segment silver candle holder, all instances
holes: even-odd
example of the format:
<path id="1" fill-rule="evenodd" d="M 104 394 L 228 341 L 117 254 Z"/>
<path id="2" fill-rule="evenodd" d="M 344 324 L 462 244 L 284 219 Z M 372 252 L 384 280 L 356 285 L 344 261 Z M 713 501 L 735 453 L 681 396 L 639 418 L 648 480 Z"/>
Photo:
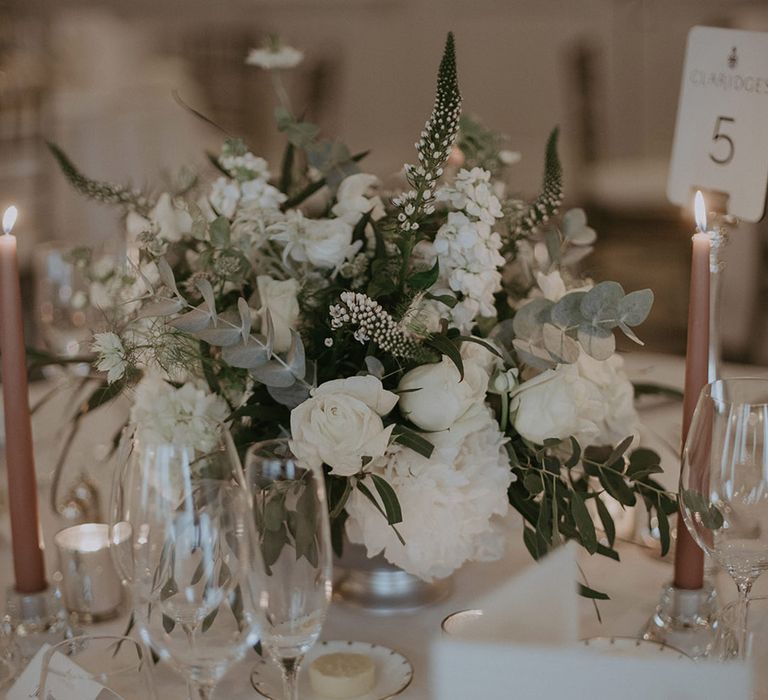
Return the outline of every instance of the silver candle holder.
<path id="1" fill-rule="evenodd" d="M 109 549 L 109 526 L 102 523 L 86 523 L 66 528 L 57 533 L 54 539 L 59 555 L 63 601 L 69 611 L 77 615 L 78 619 L 86 623 L 103 621 L 114 618 L 120 613 L 123 602 L 123 589 L 121 581 L 115 569 Z"/>

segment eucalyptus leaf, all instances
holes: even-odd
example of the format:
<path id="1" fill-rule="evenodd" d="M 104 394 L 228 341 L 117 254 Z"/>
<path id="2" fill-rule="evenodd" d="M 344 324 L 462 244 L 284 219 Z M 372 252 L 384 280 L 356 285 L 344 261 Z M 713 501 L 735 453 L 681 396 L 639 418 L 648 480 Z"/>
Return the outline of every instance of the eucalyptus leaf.
<path id="1" fill-rule="evenodd" d="M 517 352 L 519 359 L 531 367 L 542 370 L 551 369 L 557 364 L 545 350 L 534 345 L 530 342 L 525 340 L 515 339 L 513 345 Z"/>
<path id="2" fill-rule="evenodd" d="M 164 258 L 160 258 L 157 262 L 158 272 L 161 280 L 166 287 L 173 292 L 176 297 L 181 297 L 175 281 L 174 274 L 169 264 Z"/>
<path id="3" fill-rule="evenodd" d="M 581 302 L 581 314 L 594 325 L 607 321 L 613 320 L 614 325 L 618 322 L 619 304 L 624 296 L 624 290 L 618 282 L 606 281 L 598 284 L 586 293 Z"/>
<path id="4" fill-rule="evenodd" d="M 292 386 L 286 387 L 267 386 L 267 390 L 269 394 L 274 400 L 292 410 L 310 397 L 310 389 L 304 384 L 296 381 Z"/>
<path id="5" fill-rule="evenodd" d="M 205 304 L 201 304 L 200 306 L 170 321 L 168 324 L 181 331 L 189 333 L 196 333 L 211 325 L 212 317 Z"/>
<path id="6" fill-rule="evenodd" d="M 586 292 L 582 291 L 575 291 L 565 294 L 559 301 L 555 303 L 551 310 L 551 322 L 562 329 L 577 327 L 584 321 L 584 317 L 581 311 L 581 305 Z"/>
<path id="7" fill-rule="evenodd" d="M 206 279 L 200 279 L 196 281 L 196 286 L 203 298 L 211 319 L 215 326 L 217 317 L 215 302 L 215 295 L 210 281 Z"/>
<path id="8" fill-rule="evenodd" d="M 628 326 L 636 326 L 644 322 L 651 310 L 654 299 L 654 295 L 651 289 L 644 289 L 631 292 L 619 301 L 619 320 Z"/>
<path id="9" fill-rule="evenodd" d="M 516 338 L 530 340 L 534 342 L 540 338 L 542 333 L 542 326 L 550 320 L 551 309 L 554 305 L 552 301 L 544 298 L 535 298 L 527 303 L 518 310 L 513 319 L 513 329 Z"/>
<path id="10" fill-rule="evenodd" d="M 216 246 L 222 248 L 228 246 L 230 243 L 230 225 L 228 219 L 223 216 L 219 216 L 210 223 L 209 230 L 212 243 Z"/>
<path id="11" fill-rule="evenodd" d="M 306 372 L 305 350 L 300 336 L 295 330 L 291 329 L 291 344 L 286 356 L 286 362 L 294 376 L 299 379 L 303 378 Z"/>
<path id="12" fill-rule="evenodd" d="M 268 386 L 283 388 L 290 387 L 296 382 L 296 378 L 291 370 L 274 360 L 269 361 L 250 370 L 251 375 L 260 382 Z"/>
<path id="13" fill-rule="evenodd" d="M 209 328 L 198 331 L 192 334 L 197 338 L 211 345 L 222 347 L 233 346 L 241 340 L 241 333 L 240 328 L 234 327 L 221 327 L 217 328 Z"/>
<path id="14" fill-rule="evenodd" d="M 229 366 L 245 369 L 253 369 L 266 363 L 270 358 L 270 354 L 264 344 L 256 342 L 253 338 L 249 338 L 247 342 L 225 347 L 222 351 L 222 358 Z"/>
<path id="15" fill-rule="evenodd" d="M 570 501 L 572 514 L 580 535 L 582 544 L 590 554 L 594 554 L 597 550 L 597 538 L 594 524 L 581 494 L 574 491 L 571 495 Z"/>
<path id="16" fill-rule="evenodd" d="M 136 317 L 137 319 L 166 316 L 177 313 L 184 308 L 184 302 L 179 299 L 163 299 L 158 301 L 152 302 L 144 306 Z"/>
<path id="17" fill-rule="evenodd" d="M 554 358 L 561 362 L 568 364 L 574 363 L 578 360 L 580 352 L 579 345 L 560 328 L 552 324 L 548 323 L 543 326 L 543 339 L 545 347 Z"/>
<path id="18" fill-rule="evenodd" d="M 615 350 L 615 338 L 612 332 L 601 327 L 588 324 L 581 324 L 578 330 L 578 341 L 586 352 L 593 358 L 597 360 L 606 360 L 612 356 Z"/>
<path id="19" fill-rule="evenodd" d="M 374 356 L 369 355 L 365 357 L 365 363 L 368 374 L 369 374 L 380 379 L 384 376 L 385 368 L 382 362 Z"/>
<path id="20" fill-rule="evenodd" d="M 250 308 L 247 302 L 243 297 L 239 297 L 237 302 L 241 323 L 240 331 L 243 342 L 246 344 L 249 338 L 252 324 L 252 317 Z"/>

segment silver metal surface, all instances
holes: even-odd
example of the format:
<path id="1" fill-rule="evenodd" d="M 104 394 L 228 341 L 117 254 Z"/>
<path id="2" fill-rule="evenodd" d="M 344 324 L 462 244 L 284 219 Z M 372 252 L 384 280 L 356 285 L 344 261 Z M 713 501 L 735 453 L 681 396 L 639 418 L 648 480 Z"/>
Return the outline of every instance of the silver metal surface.
<path id="1" fill-rule="evenodd" d="M 413 575 L 409 574 L 387 562 L 383 556 L 368 558 L 363 546 L 351 544 L 347 542 L 344 547 L 344 554 L 335 564 L 334 598 L 346 604 L 361 608 L 375 614 L 387 615 L 409 613 L 444 600 L 451 593 L 453 586 L 451 578 L 441 579 L 430 582 L 426 582 Z"/>

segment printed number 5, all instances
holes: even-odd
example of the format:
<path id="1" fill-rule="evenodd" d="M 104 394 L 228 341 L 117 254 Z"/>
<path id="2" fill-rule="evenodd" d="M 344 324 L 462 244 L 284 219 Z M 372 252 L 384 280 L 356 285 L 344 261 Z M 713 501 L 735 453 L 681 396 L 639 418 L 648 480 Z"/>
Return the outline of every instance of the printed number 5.
<path id="1" fill-rule="evenodd" d="M 724 158 L 718 157 L 712 153 L 709 154 L 712 161 L 720 165 L 727 165 L 733 158 L 735 149 L 733 139 L 721 131 L 727 122 L 734 123 L 735 119 L 730 117 L 718 116 L 716 122 L 713 134 L 713 140 L 717 145 L 718 141 L 727 143 L 727 152 Z"/>

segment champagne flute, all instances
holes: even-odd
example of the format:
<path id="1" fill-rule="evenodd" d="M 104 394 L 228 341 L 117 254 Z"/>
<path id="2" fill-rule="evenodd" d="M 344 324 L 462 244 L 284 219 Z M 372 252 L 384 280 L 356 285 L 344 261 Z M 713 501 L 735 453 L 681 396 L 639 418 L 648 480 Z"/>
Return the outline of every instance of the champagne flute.
<path id="1" fill-rule="evenodd" d="M 188 425 L 175 426 L 173 443 L 153 433 L 151 427 L 137 432 L 133 443 L 135 470 L 131 480 L 135 487 L 129 498 L 133 551 L 132 590 L 136 622 L 142 639 L 187 679 L 189 700 L 209 700 L 216 684 L 233 663 L 240 660 L 258 640 L 261 624 L 260 608 L 265 576 L 254 529 L 249 496 L 232 439 L 224 427 L 192 416 Z"/>
<path id="2" fill-rule="evenodd" d="M 332 592 L 332 560 L 329 521 L 322 470 L 300 466 L 290 451 L 288 440 L 280 439 L 255 444 L 247 451 L 245 464 L 248 483 L 252 493 L 254 518 L 259 536 L 266 574 L 267 601 L 262 641 L 273 660 L 280 665 L 283 677 L 284 700 L 298 700 L 298 672 L 303 657 L 318 639 L 325 619 Z"/>
<path id="3" fill-rule="evenodd" d="M 705 387 L 700 395 L 684 449 L 680 481 L 680 500 L 683 519 L 695 541 L 727 571 L 735 582 L 739 593 L 736 630 L 740 657 L 746 658 L 748 633 L 747 616 L 749 595 L 754 582 L 768 567 L 768 380 L 752 378 L 739 378 L 716 381 Z"/>

